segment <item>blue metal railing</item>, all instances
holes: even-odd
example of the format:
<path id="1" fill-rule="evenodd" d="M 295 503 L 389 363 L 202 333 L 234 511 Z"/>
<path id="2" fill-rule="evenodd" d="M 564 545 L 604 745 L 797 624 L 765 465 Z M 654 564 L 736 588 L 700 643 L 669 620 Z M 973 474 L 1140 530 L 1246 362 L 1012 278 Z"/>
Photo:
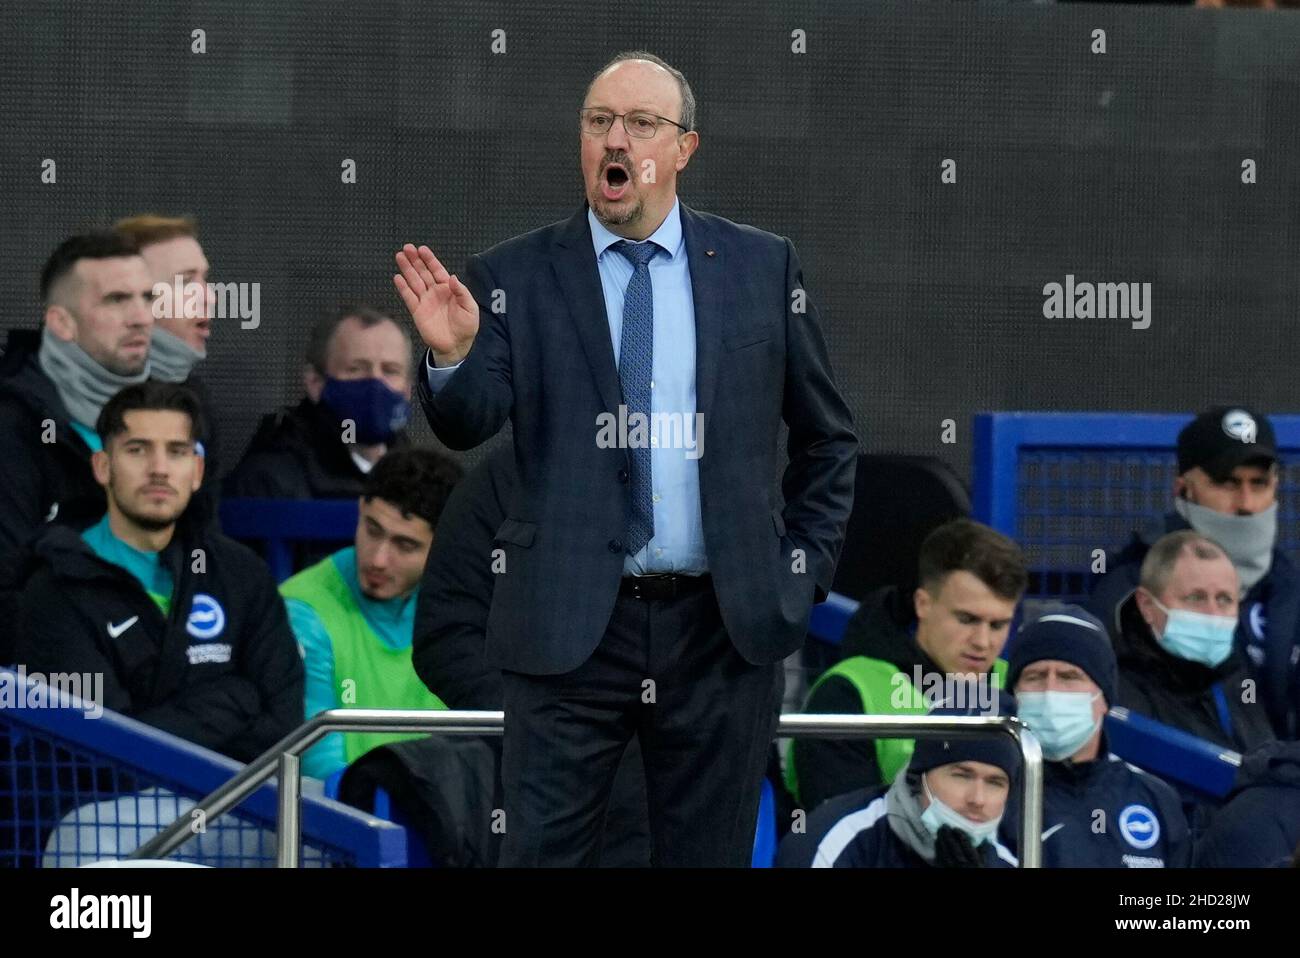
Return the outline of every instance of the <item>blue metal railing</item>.
<path id="1" fill-rule="evenodd" d="M 123 857 L 176 818 L 187 814 L 193 802 L 225 783 L 243 767 L 239 763 L 134 720 L 106 710 L 97 718 L 88 717 L 86 704 L 69 694 L 34 693 L 35 680 L 10 669 L 0 669 L 0 866 L 84 864 L 98 859 Z M 399 867 L 407 863 L 407 834 L 403 828 L 321 797 L 303 796 L 304 863 L 322 866 Z M 180 860 L 216 866 L 270 867 L 275 865 L 276 788 L 268 784 L 248 797 L 233 814 L 208 823 L 195 820 L 195 836 L 172 856 Z"/>

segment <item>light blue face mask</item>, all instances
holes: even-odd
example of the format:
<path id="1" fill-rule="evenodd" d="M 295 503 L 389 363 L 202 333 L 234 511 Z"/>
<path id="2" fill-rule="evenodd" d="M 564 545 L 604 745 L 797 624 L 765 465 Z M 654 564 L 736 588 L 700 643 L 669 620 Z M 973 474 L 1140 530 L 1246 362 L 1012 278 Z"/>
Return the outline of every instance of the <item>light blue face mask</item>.
<path id="1" fill-rule="evenodd" d="M 935 797 L 929 788 L 926 774 L 921 774 L 922 786 L 929 803 L 921 815 L 921 821 L 931 835 L 936 837 L 940 828 L 947 825 L 966 833 L 973 845 L 978 846 L 993 837 L 997 831 L 1001 821 L 1002 815 L 985 822 L 977 822 L 967 818 Z"/>
<path id="2" fill-rule="evenodd" d="M 1156 634 L 1156 639 L 1163 648 L 1174 656 L 1215 668 L 1224 662 L 1232 652 L 1237 621 L 1235 617 L 1211 615 L 1188 610 L 1167 608 L 1152 596 L 1152 600 L 1168 617 L 1162 634 Z"/>
<path id="3" fill-rule="evenodd" d="M 1102 693 L 1075 692 L 1052 690 L 1022 692 L 1016 696 L 1017 714 L 1039 740 L 1045 758 L 1051 761 L 1061 761 L 1076 753 L 1098 729 L 1101 720 L 1093 716 L 1093 704 Z"/>

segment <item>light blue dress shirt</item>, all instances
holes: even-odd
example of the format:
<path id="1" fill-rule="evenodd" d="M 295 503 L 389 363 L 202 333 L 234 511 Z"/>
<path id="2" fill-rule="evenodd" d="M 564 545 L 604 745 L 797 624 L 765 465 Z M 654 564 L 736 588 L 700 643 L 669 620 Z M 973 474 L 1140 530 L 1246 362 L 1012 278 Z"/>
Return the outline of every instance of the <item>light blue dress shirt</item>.
<path id="1" fill-rule="evenodd" d="M 666 572 L 701 574 L 708 571 L 701 520 L 698 457 L 705 447 L 696 418 L 696 342 L 692 284 L 680 214 L 680 201 L 676 201 L 661 226 L 646 240 L 664 249 L 649 264 L 654 303 L 653 360 L 650 439 L 655 534 L 638 554 L 625 556 L 624 574 L 635 575 Z M 614 357 L 619 355 L 625 292 L 635 267 L 611 246 L 624 239 L 606 229 L 588 208 L 587 215 L 604 296 Z M 430 391 L 436 394 L 460 365 L 434 368 L 426 363 Z M 594 443 L 598 424 L 592 423 Z"/>

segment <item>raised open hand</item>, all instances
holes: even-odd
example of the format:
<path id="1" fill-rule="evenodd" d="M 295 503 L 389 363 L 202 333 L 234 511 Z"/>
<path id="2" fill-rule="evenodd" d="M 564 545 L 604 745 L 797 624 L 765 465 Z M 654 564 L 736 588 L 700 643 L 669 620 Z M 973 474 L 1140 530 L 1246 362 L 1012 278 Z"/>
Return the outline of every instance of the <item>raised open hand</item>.
<path id="1" fill-rule="evenodd" d="M 469 289 L 444 267 L 427 246 L 416 247 L 408 242 L 395 256 L 400 273 L 393 276 L 393 281 L 425 344 L 432 351 L 436 365 L 445 366 L 460 362 L 468 353 L 479 328 L 479 309 Z"/>

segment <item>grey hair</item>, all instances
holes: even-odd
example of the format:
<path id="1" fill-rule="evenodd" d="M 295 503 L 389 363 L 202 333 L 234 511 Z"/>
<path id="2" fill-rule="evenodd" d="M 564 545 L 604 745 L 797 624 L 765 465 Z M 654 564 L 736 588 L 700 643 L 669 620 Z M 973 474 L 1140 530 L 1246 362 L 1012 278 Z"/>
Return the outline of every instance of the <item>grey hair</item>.
<path id="1" fill-rule="evenodd" d="M 1187 552 L 1200 560 L 1228 559 L 1226 552 L 1216 543 L 1192 529 L 1183 529 L 1166 534 L 1152 545 L 1141 565 L 1138 584 L 1157 597 L 1163 595 L 1177 561 Z"/>
<path id="2" fill-rule="evenodd" d="M 663 68 L 671 74 L 678 84 L 681 97 L 681 115 L 679 122 L 689 131 L 696 131 L 697 109 L 695 97 L 689 84 L 682 72 L 654 54 L 644 50 L 621 51 L 593 75 L 584 94 L 584 102 L 596 80 L 615 64 L 629 60 L 643 60 L 651 62 Z"/>

